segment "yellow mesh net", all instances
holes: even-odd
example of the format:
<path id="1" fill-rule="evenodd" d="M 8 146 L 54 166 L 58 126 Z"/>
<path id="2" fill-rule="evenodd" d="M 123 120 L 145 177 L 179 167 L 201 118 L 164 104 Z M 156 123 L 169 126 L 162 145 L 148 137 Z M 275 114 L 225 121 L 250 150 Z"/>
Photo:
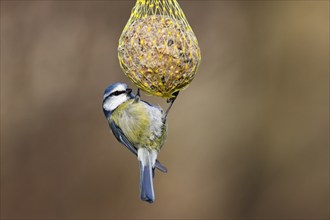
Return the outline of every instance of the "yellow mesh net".
<path id="1" fill-rule="evenodd" d="M 119 39 L 118 54 L 120 65 L 126 75 L 136 86 L 152 95 L 168 98 L 174 97 L 173 93 L 181 90 L 187 87 L 193 79 L 197 71 L 201 58 L 200 51 L 196 37 L 177 1 L 175 0 L 137 0 L 130 17 Z"/>

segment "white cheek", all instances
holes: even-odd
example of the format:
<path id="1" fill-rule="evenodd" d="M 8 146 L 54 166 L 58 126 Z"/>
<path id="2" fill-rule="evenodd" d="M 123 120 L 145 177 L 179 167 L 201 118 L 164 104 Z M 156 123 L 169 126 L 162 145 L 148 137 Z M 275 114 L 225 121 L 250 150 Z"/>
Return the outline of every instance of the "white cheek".
<path id="1" fill-rule="evenodd" d="M 115 109 L 121 104 L 128 100 L 128 98 L 126 94 L 120 94 L 122 95 L 112 97 L 107 99 L 104 103 L 103 106 L 104 109 L 108 111 L 113 111 Z"/>

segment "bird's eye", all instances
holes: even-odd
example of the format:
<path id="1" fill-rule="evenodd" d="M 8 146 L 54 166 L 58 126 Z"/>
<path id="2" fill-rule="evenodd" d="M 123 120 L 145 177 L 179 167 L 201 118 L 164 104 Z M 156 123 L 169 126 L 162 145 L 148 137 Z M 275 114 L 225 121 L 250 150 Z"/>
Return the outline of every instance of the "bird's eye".
<path id="1" fill-rule="evenodd" d="M 125 93 L 125 91 L 117 91 L 113 92 L 109 95 L 112 96 L 117 96 L 121 94 Z"/>

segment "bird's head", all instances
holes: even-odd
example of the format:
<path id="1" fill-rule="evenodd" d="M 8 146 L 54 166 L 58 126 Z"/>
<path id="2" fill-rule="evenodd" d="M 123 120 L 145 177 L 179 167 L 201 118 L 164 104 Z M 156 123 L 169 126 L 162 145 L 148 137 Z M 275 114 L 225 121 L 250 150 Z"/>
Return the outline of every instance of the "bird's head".
<path id="1" fill-rule="evenodd" d="M 103 98 L 103 109 L 105 114 L 111 113 L 113 111 L 120 105 L 126 101 L 132 98 L 134 98 L 134 96 L 131 89 L 124 83 L 117 82 L 107 87 L 104 93 Z"/>

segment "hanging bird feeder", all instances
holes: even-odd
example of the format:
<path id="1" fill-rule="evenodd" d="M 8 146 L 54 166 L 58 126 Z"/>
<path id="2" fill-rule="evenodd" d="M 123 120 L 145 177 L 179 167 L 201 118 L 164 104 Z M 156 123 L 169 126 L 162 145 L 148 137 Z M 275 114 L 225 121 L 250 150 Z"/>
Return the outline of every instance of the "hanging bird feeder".
<path id="1" fill-rule="evenodd" d="M 120 65 L 125 74 L 136 86 L 149 94 L 169 99 L 174 97 L 180 91 L 188 86 L 194 78 L 201 60 L 200 50 L 197 39 L 182 10 L 176 0 L 137 0 L 130 17 L 119 39 L 118 54 Z"/>

